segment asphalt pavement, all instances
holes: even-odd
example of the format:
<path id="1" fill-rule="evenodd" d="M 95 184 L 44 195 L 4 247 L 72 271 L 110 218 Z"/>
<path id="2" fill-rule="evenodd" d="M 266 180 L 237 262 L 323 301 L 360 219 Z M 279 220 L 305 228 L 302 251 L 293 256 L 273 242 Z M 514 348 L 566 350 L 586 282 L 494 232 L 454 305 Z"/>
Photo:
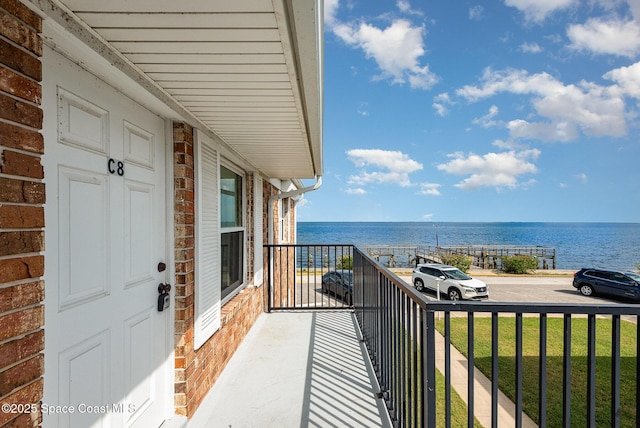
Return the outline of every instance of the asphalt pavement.
<path id="1" fill-rule="evenodd" d="M 584 304 L 604 304 L 621 303 L 620 301 L 600 296 L 583 296 L 572 285 L 573 277 L 572 273 L 560 273 L 556 275 L 548 273 L 542 274 L 512 275 L 502 275 L 477 273 L 472 271 L 469 275 L 486 283 L 489 290 L 489 299 L 484 301 L 497 302 L 555 303 Z M 426 291 L 425 295 L 429 298 L 436 299 L 436 292 Z M 400 275 L 407 283 L 412 284 L 410 275 Z"/>

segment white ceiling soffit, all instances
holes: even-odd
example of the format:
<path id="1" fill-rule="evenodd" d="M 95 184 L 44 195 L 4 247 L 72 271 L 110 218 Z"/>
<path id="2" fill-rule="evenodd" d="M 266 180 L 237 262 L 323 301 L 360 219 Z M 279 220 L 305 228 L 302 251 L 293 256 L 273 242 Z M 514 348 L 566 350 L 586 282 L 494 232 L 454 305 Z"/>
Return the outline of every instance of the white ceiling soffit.
<path id="1" fill-rule="evenodd" d="M 102 39 L 127 60 L 123 62 L 110 60 L 115 66 L 141 72 L 164 92 L 164 98 L 171 98 L 257 169 L 272 178 L 311 178 L 322 174 L 322 109 L 323 74 L 322 0 L 112 0 L 106 1 L 84 0 L 60 0 L 62 5 L 99 36 L 90 42 Z"/>

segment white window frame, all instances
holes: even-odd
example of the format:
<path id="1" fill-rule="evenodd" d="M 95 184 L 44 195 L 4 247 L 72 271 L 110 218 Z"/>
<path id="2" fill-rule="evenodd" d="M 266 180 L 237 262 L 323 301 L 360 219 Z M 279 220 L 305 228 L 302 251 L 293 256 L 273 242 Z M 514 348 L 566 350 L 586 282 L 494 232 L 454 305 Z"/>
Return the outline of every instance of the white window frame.
<path id="1" fill-rule="evenodd" d="M 242 247 L 242 267 L 241 280 L 240 284 L 233 288 L 227 295 L 222 298 L 223 305 L 230 300 L 242 290 L 246 287 L 247 283 L 246 279 L 248 258 L 247 249 L 247 240 L 246 213 L 247 199 L 246 201 L 247 176 L 244 171 L 225 159 L 221 159 L 218 171 L 218 176 L 219 182 L 218 189 L 219 194 L 221 188 L 220 183 L 221 178 L 220 167 L 223 167 L 233 172 L 242 178 L 241 201 L 241 205 L 240 209 L 242 226 L 230 227 L 222 227 L 221 220 L 219 225 L 220 237 L 220 242 L 222 242 L 222 233 L 243 232 Z M 222 252 L 220 252 L 220 259 L 222 256 Z M 220 289 L 222 286 L 222 282 L 220 282 Z M 223 275 L 220 270 L 220 276 Z M 220 261 L 220 269 L 222 266 Z M 218 196 L 220 201 L 220 194 Z"/>

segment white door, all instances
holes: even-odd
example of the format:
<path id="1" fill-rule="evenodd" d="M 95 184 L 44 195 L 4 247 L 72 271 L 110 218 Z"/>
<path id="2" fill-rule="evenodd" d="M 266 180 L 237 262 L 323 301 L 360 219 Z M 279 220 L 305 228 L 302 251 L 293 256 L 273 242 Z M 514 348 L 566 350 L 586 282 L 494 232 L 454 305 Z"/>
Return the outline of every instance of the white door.
<path id="1" fill-rule="evenodd" d="M 171 357 L 169 335 L 169 310 L 158 312 L 158 285 L 168 281 L 168 270 L 162 271 L 161 263 L 167 263 L 165 148 L 164 121 L 92 75 L 51 50 L 46 48 L 43 63 L 44 75 L 43 92 L 45 151 L 45 179 L 47 188 L 46 219 L 45 390 L 43 403 L 44 427 L 158 427 L 172 408 Z"/>

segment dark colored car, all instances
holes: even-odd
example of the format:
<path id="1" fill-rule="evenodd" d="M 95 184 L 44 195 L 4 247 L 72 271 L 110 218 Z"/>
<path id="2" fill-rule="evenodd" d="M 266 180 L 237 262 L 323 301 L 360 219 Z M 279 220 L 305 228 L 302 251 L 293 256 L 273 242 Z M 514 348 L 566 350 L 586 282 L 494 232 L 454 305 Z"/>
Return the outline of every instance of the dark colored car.
<path id="1" fill-rule="evenodd" d="M 353 272 L 350 270 L 332 270 L 322 275 L 322 293 L 330 293 L 340 297 L 349 304 L 352 304 L 353 286 Z"/>
<path id="2" fill-rule="evenodd" d="M 588 296 L 599 294 L 637 301 L 640 301 L 640 275 L 636 273 L 589 268 L 584 268 L 574 274 L 573 286 L 583 295 Z"/>

